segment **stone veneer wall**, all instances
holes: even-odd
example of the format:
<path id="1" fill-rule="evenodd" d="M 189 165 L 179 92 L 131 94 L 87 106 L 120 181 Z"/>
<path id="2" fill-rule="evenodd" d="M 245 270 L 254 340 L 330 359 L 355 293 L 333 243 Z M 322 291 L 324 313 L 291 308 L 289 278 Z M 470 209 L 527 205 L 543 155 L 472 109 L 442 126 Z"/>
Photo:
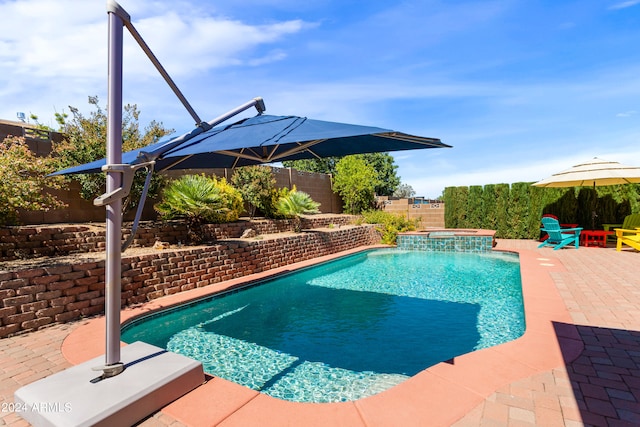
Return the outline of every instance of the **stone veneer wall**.
<path id="1" fill-rule="evenodd" d="M 105 250 L 105 234 L 104 225 L 95 225 L 89 226 L 80 224 L 67 226 L 29 226 L 0 228 L 0 261 L 5 261 L 45 256 L 56 256 L 88 252 L 100 252 Z M 237 238 L 248 228 L 254 229 L 259 234 L 271 234 L 292 231 L 293 227 L 291 220 L 259 220 L 258 219 L 221 224 L 209 224 L 204 227 L 204 241 Z M 187 239 L 187 229 L 184 222 L 173 221 L 169 222 L 142 222 L 130 247 L 151 247 L 158 240 L 172 244 L 185 243 Z M 349 215 L 315 216 L 303 218 L 302 225 L 303 229 L 309 229 L 327 227 L 331 224 L 342 226 L 352 223 L 355 217 Z M 130 226 L 125 225 L 123 232 L 123 240 L 130 236 Z"/>
<path id="2" fill-rule="evenodd" d="M 372 225 L 342 227 L 326 230 L 315 230 L 285 237 L 261 240 L 247 240 L 223 242 L 208 247 L 165 251 L 137 256 L 122 256 L 122 306 L 141 303 L 164 296 L 204 286 L 357 247 L 378 243 L 380 238 Z M 105 260 L 83 261 L 79 264 L 62 264 L 35 267 L 17 271 L 0 271 L 0 338 L 23 332 L 36 330 L 47 325 L 66 322 L 104 312 L 104 282 Z"/>
<path id="3" fill-rule="evenodd" d="M 409 250 L 434 251 L 445 252 L 491 252 L 494 245 L 494 237 L 495 231 L 489 230 L 481 230 L 477 235 L 460 233 L 460 235 L 454 235 L 454 232 L 441 231 L 420 233 L 413 233 L 411 232 L 398 234 L 397 239 L 397 245 L 398 249 Z"/>

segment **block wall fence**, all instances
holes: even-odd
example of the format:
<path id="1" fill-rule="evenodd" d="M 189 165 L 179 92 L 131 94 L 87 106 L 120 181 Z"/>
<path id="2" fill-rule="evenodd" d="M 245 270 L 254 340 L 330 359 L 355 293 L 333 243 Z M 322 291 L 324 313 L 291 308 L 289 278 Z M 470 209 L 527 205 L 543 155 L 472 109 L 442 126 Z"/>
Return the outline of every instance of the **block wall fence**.
<path id="1" fill-rule="evenodd" d="M 61 209 L 55 209 L 46 212 L 19 210 L 19 219 L 21 224 L 38 224 L 75 223 L 93 221 L 105 221 L 105 207 L 94 206 L 92 201 L 81 198 L 79 182 L 70 182 L 68 190 L 50 190 L 57 198 L 65 203 L 68 207 Z M 321 213 L 334 214 L 342 213 L 342 201 L 339 195 L 333 193 L 331 175 L 299 171 L 294 169 L 286 168 L 271 167 L 277 188 L 291 188 L 295 185 L 298 190 L 308 193 L 314 201 L 320 203 L 319 209 Z M 234 171 L 230 169 L 191 169 L 193 170 L 171 171 L 164 173 L 170 178 L 175 178 L 187 174 L 212 174 L 230 179 Z M 156 220 L 158 216 L 154 209 L 154 205 L 159 201 L 155 199 L 148 199 L 143 210 L 142 218 L 146 220 Z M 125 216 L 125 220 L 134 220 L 135 211 L 130 211 Z"/>
<path id="2" fill-rule="evenodd" d="M 433 228 L 445 228 L 445 206 L 443 202 L 439 201 L 434 201 L 427 203 L 416 203 L 411 199 L 401 199 L 391 200 L 387 197 L 381 196 L 376 199 L 382 210 L 395 214 L 403 216 L 410 220 L 418 220 L 418 229 Z"/>
<path id="3" fill-rule="evenodd" d="M 172 294 L 267 270 L 365 245 L 377 244 L 381 239 L 372 225 L 362 225 L 313 230 L 292 235 L 261 240 L 246 239 L 225 241 L 205 247 L 164 250 L 148 254 L 130 256 L 122 255 L 122 306 L 134 305 Z M 0 338 L 35 330 L 52 324 L 69 322 L 84 317 L 103 313 L 105 296 L 105 264 L 103 253 L 100 260 L 85 260 L 79 263 L 65 263 L 36 266 L 15 271 L 0 271 Z"/>

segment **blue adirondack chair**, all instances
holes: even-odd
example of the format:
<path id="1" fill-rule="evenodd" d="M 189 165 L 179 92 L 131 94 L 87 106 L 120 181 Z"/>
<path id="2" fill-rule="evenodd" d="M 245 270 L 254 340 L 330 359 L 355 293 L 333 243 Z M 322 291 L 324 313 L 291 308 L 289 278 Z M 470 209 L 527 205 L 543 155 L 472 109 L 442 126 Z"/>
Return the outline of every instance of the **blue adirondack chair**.
<path id="1" fill-rule="evenodd" d="M 554 251 L 573 243 L 578 250 L 579 246 L 579 238 L 582 227 L 572 228 L 561 228 L 557 219 L 550 217 L 543 217 L 541 220 L 543 226 L 540 230 L 547 233 L 549 237 L 537 247 L 553 246 Z"/>

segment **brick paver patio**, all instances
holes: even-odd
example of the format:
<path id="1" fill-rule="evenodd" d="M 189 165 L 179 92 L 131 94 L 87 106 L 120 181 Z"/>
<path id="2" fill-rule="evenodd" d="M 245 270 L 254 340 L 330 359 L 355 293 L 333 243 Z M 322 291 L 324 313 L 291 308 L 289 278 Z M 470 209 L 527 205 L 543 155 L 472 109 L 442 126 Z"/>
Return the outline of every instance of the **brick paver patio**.
<path id="1" fill-rule="evenodd" d="M 538 251 L 541 261 L 550 265 L 563 265 L 563 269 L 551 269 L 549 273 L 561 295 L 584 344 L 584 350 L 578 358 L 569 363 L 501 387 L 456 423 L 456 427 L 473 426 L 639 426 L 640 420 L 640 253 L 633 251 L 616 252 L 614 248 L 567 248 L 556 252 L 548 248 L 536 249 L 537 242 L 525 240 L 499 240 L 497 250 L 523 249 Z M 35 332 L 0 340 L 0 425 L 28 426 L 23 419 L 10 410 L 14 391 L 22 386 L 71 366 L 60 351 L 63 339 L 72 331 L 85 323 L 81 321 L 72 324 L 58 325 Z M 179 426 L 182 425 L 161 411 L 139 424 L 143 426 Z"/>
<path id="2" fill-rule="evenodd" d="M 498 390 L 455 425 L 459 427 L 468 426 L 612 426 L 640 426 L 640 253 L 629 251 L 616 252 L 614 248 L 582 248 L 578 250 L 568 249 L 556 251 L 546 248 L 537 251 L 552 262 L 560 261 L 567 271 L 550 272 L 585 345 L 585 349 L 579 358 L 565 366 L 513 383 Z M 537 242 L 501 240 L 497 246 L 502 249 L 535 247 Z"/>

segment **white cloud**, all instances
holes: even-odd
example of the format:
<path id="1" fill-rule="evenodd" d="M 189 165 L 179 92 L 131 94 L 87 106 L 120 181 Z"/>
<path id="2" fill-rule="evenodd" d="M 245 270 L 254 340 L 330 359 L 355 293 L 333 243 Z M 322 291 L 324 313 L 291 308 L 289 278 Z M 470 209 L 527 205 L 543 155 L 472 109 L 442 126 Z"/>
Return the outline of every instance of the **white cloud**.
<path id="1" fill-rule="evenodd" d="M 28 0 L 0 4 L 0 16 L 4 16 L 2 33 L 0 41 L 3 47 L 0 51 L 0 75 L 17 77 L 26 76 L 33 78 L 43 78 L 59 75 L 64 75 L 72 77 L 85 75 L 96 71 L 96 65 L 102 63 L 106 53 L 106 48 L 95 48 L 105 45 L 106 14 L 99 14 L 89 8 L 90 3 L 81 1 L 53 2 Z M 105 18 L 102 23 L 98 18 Z"/>
<path id="2" fill-rule="evenodd" d="M 107 31 L 107 14 L 93 2 L 68 0 L 55 2 L 27 0 L 0 5 L 0 15 L 13 17 L 3 22 L 3 35 L 0 41 L 2 48 L 0 55 L 7 73 L 10 71 L 42 78 L 63 75 L 71 77 L 97 75 L 102 76 L 106 67 Z M 149 46 L 166 68 L 178 75 L 226 65 L 247 64 L 251 59 L 251 50 L 259 45 L 276 42 L 285 36 L 301 31 L 306 24 L 299 20 L 278 22 L 267 25 L 251 26 L 236 20 L 171 11 L 165 11 L 161 14 L 138 19 L 132 17 L 133 24 Z M 148 61 L 125 29 L 125 66 L 128 73 L 147 73 L 149 68 L 140 64 Z M 283 55 L 271 56 L 271 60 L 281 59 Z"/>
<path id="3" fill-rule="evenodd" d="M 616 10 L 620 9 L 624 9 L 630 7 L 640 4 L 640 0 L 627 0 L 629 1 L 625 1 L 617 3 L 609 7 L 609 9 Z"/>
<path id="4" fill-rule="evenodd" d="M 224 66 L 251 65 L 252 61 L 260 60 L 258 62 L 281 60 L 286 56 L 283 52 L 266 57 L 259 54 L 257 58 L 252 57 L 252 50 L 261 45 L 276 42 L 288 35 L 299 32 L 305 27 L 305 23 L 299 20 L 287 21 L 266 25 L 254 26 L 245 24 L 240 21 L 209 17 L 182 15 L 172 11 L 162 15 L 144 19 L 134 24 L 166 69 L 171 71 L 172 76 L 177 76 L 205 71 Z M 130 46 L 128 58 L 134 58 L 134 52 L 140 49 L 136 46 Z M 130 71 L 136 73 L 144 73 L 135 64 Z"/>
<path id="5" fill-rule="evenodd" d="M 248 61 L 248 65 L 255 67 L 270 63 L 279 61 L 284 60 L 287 56 L 286 52 L 280 49 L 275 49 L 260 57 L 253 58 Z"/>
<path id="6" fill-rule="evenodd" d="M 44 124 L 54 125 L 52 110 L 60 111 L 70 104 L 83 109 L 88 95 L 98 95 L 104 102 L 106 95 L 108 17 L 104 4 L 82 0 L 60 0 L 55 2 L 43 0 L 0 1 L 0 14 L 3 18 L 3 25 L 0 35 L 0 117 L 14 119 L 16 111 L 32 112 L 42 116 L 49 115 L 51 120 L 43 120 Z M 131 15 L 133 24 L 172 78 L 177 81 L 185 81 L 185 77 L 197 75 L 202 86 L 208 84 L 203 74 L 215 68 L 239 66 L 252 67 L 285 59 L 288 53 L 281 46 L 266 52 L 264 46 L 281 42 L 288 37 L 314 25 L 298 20 L 282 20 L 260 25 L 249 25 L 238 20 L 215 16 L 213 11 L 198 3 L 180 2 L 141 2 L 123 6 Z M 129 88 L 125 97 L 143 92 L 164 94 L 164 103 L 178 104 L 156 70 L 126 29 L 124 29 L 124 71 Z M 138 103 L 139 99 L 124 101 Z"/>

